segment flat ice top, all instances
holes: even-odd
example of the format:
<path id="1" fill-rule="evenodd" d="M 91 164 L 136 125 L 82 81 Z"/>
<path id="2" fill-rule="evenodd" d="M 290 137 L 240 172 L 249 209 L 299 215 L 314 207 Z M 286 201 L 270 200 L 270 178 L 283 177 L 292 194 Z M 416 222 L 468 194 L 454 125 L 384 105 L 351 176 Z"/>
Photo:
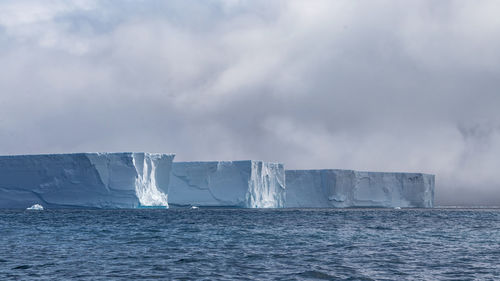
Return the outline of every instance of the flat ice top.
<path id="1" fill-rule="evenodd" d="M 280 162 L 276 162 L 259 160 L 211 160 L 209 161 L 177 161 L 173 163 L 176 164 L 199 164 L 218 163 L 242 163 L 257 162 L 273 164 L 277 164 L 284 165 L 284 164 Z"/>
<path id="2" fill-rule="evenodd" d="M 435 174 L 426 173 L 418 172 L 399 172 L 401 171 L 396 172 L 388 171 L 390 172 L 384 171 L 364 171 L 348 169 L 286 169 L 286 172 L 299 173 L 303 172 L 304 173 L 311 172 L 332 171 L 352 172 L 368 174 L 368 175 L 377 174 L 394 174 L 415 175 L 422 175 L 435 176 Z"/>
<path id="3" fill-rule="evenodd" d="M 177 154 L 173 153 L 165 153 L 139 152 L 76 152 L 72 153 L 51 153 L 29 154 L 20 154 L 4 155 L 0 155 L 1 158 L 12 157 L 34 156 L 53 156 L 62 155 L 60 156 L 67 155 L 128 155 L 136 153 L 143 153 L 163 155 L 175 156 Z"/>

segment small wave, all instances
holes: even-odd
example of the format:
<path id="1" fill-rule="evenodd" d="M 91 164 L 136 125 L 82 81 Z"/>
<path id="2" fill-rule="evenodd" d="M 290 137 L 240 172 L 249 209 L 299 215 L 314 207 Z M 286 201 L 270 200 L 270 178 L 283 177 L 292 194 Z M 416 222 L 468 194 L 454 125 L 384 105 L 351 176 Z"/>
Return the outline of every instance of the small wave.
<path id="1" fill-rule="evenodd" d="M 16 270 L 20 269 L 22 270 L 31 268 L 31 266 L 29 265 L 21 265 L 19 266 L 13 267 L 12 269 Z"/>
<path id="2" fill-rule="evenodd" d="M 309 270 L 311 271 L 307 271 L 297 274 L 300 276 L 305 278 L 309 278 L 325 280 L 332 280 L 336 279 L 336 277 L 323 272 L 314 270 Z"/>
<path id="3" fill-rule="evenodd" d="M 393 228 L 384 226 L 368 226 L 365 228 L 369 229 L 378 230 L 393 230 Z"/>
<path id="4" fill-rule="evenodd" d="M 177 259 L 176 263 L 190 263 L 197 262 L 200 260 L 193 258 L 182 258 L 178 260 Z"/>

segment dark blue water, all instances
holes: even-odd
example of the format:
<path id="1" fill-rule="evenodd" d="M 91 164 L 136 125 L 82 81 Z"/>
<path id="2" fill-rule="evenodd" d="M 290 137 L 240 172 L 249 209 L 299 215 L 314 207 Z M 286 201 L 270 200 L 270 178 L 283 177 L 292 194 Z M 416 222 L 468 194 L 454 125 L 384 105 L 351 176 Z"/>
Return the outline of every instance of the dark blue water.
<path id="1" fill-rule="evenodd" d="M 172 210 L 108 210 L 0 211 L 0 280 L 61 280 L 66 279 L 89 280 L 173 279 L 188 280 L 307 280 L 311 279 L 354 280 L 500 280 L 500 209 L 408 210 L 361 209 L 335 210 L 250 210 L 222 209 Z"/>

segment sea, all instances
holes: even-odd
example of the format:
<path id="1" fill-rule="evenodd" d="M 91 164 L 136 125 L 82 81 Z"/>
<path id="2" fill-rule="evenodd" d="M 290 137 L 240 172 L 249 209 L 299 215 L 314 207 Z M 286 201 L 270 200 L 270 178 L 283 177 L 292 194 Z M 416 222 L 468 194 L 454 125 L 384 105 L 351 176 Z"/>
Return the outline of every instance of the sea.
<path id="1" fill-rule="evenodd" d="M 500 280 L 500 209 L 490 208 L 376 209 L 198 209 L 76 210 L 50 210 L 39 211 L 17 210 L 0 210 L 0 280 Z"/>

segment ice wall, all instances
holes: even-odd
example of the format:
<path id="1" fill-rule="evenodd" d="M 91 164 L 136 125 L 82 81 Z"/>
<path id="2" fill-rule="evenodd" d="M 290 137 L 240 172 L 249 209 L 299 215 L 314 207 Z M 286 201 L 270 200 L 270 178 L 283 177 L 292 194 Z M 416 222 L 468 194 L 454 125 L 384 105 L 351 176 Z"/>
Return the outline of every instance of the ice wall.
<path id="1" fill-rule="evenodd" d="M 253 208 L 279 208 L 284 206 L 285 192 L 285 176 L 283 164 L 271 163 L 259 161 L 223 161 L 221 162 L 177 162 L 173 164 L 172 174 L 169 189 L 169 204 L 180 206 L 215 206 Z"/>
<path id="2" fill-rule="evenodd" d="M 286 196 L 285 207 L 298 208 L 303 207 L 307 208 L 350 207 L 433 207 L 434 201 L 434 175 L 415 173 L 395 173 L 361 172 L 349 170 L 286 170 Z"/>
<path id="3" fill-rule="evenodd" d="M 0 156 L 0 208 L 26 208 L 35 204 L 40 204 L 48 208 L 78 208 L 82 207 L 99 208 L 131 208 L 151 206 L 203 206 L 256 208 L 307 207 L 311 208 L 332 207 L 432 207 L 434 202 L 434 176 L 420 173 L 389 173 L 361 172 L 349 170 L 289 170 L 285 172 L 282 164 L 253 161 L 189 162 L 172 163 L 174 154 L 130 153 L 80 153 L 74 154 L 21 155 L 15 156 Z"/>
<path id="4" fill-rule="evenodd" d="M 135 182 L 135 186 L 136 194 L 141 205 L 142 206 L 163 206 L 168 207 L 168 187 L 172 164 L 173 157 L 169 155 L 163 154 L 139 153 L 133 153 L 133 163 L 136 169 L 137 175 Z"/>
<path id="5" fill-rule="evenodd" d="M 0 156 L 0 208 L 26 208 L 34 204 L 39 204 L 49 208 L 73 207 L 108 208 L 133 208 L 141 206 L 168 206 L 167 197 L 168 182 L 174 154 L 128 153 L 78 153 L 76 154 L 20 155 L 14 156 Z"/>

